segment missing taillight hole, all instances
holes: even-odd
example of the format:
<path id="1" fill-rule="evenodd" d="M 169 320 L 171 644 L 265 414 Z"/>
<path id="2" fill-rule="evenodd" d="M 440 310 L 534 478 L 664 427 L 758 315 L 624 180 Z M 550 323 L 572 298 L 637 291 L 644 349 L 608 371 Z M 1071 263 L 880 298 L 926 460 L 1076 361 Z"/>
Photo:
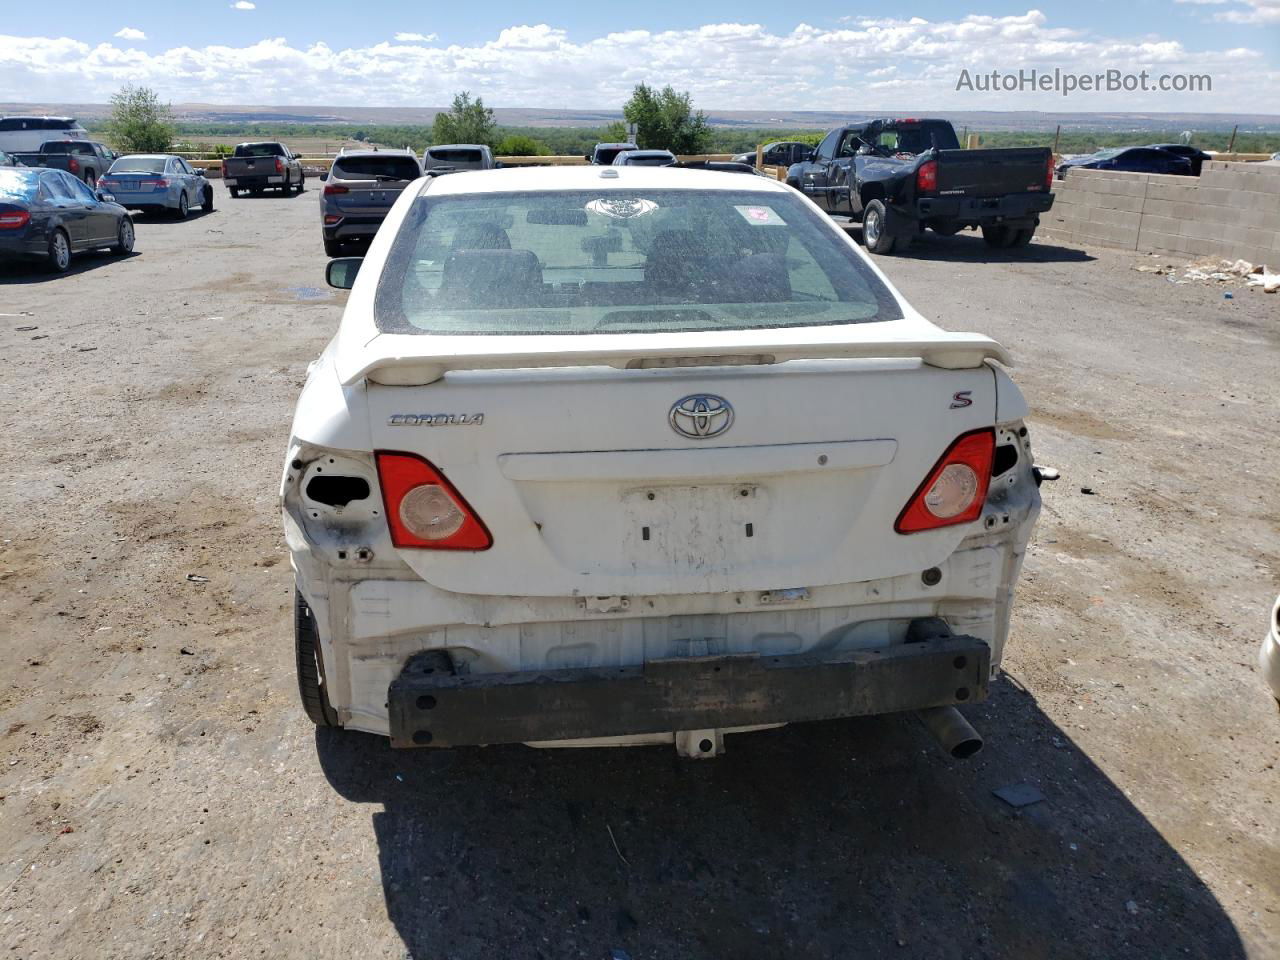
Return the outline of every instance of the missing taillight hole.
<path id="1" fill-rule="evenodd" d="M 310 480 L 306 488 L 306 496 L 312 501 L 339 508 L 347 506 L 351 501 L 368 499 L 370 492 L 370 485 L 364 478 L 336 475 L 318 476 Z"/>
<path id="2" fill-rule="evenodd" d="M 1018 461 L 1018 450 L 1013 444 L 1002 444 L 996 447 L 993 463 L 992 475 L 998 477 L 1014 467 Z"/>

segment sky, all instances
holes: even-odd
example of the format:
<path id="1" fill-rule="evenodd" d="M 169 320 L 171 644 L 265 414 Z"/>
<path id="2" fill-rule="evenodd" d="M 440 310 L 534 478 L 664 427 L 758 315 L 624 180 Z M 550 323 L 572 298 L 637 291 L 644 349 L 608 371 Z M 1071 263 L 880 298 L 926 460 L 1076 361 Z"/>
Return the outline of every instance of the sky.
<path id="1" fill-rule="evenodd" d="M 104 102 L 125 83 L 146 85 L 173 103 L 439 107 L 465 88 L 495 107 L 618 109 L 636 83 L 671 84 L 708 110 L 892 108 L 911 109 L 1280 113 L 1280 0 L 1045 0 L 1041 2 L 936 2 L 803 5 L 754 0 L 724 4 L 647 0 L 643 4 L 564 2 L 411 3 L 382 0 L 219 0 L 111 3 L 64 0 L 51 4 L 0 0 L 0 102 Z M 978 76 L 1033 70 L 1081 75 L 1148 70 L 1153 88 L 1161 75 L 1209 75 L 1211 90 L 1079 90 L 984 90 Z"/>

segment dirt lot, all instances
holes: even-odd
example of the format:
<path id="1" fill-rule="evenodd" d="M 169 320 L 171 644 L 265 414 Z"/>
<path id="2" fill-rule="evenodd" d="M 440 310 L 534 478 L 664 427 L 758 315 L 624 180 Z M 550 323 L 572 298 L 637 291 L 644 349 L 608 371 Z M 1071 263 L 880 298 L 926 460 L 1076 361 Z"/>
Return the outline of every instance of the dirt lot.
<path id="1" fill-rule="evenodd" d="M 1038 461 L 1057 467 L 1021 587 L 1006 675 L 971 716 L 989 742 L 970 763 L 947 762 L 920 728 L 901 718 L 824 723 L 732 738 L 721 760 L 681 762 L 670 749 L 538 752 L 522 748 L 400 753 L 365 735 L 316 735 L 296 704 L 290 630 L 291 578 L 275 498 L 292 406 L 308 365 L 335 329 L 341 301 L 324 288 L 316 196 L 229 200 L 219 184 L 218 211 L 183 222 L 140 220 L 136 256 L 80 259 L 66 278 L 0 268 L 0 370 L 9 400 L 0 412 L 0 628 L 5 655 L 0 694 L 0 941 L 11 958 L 361 957 L 466 958 L 776 958 L 1273 958 L 1280 955 L 1280 718 L 1253 665 L 1271 601 L 1280 587 L 1280 498 L 1275 481 L 1280 400 L 1280 297 L 1167 282 L 1132 269 L 1140 256 L 1038 243 L 1020 255 L 994 255 L 973 236 L 933 240 L 882 264 L 916 306 L 948 327 L 980 329 L 1008 344 L 1032 407 Z M 1014 811 L 991 790 L 1027 782 L 1047 799 Z"/>

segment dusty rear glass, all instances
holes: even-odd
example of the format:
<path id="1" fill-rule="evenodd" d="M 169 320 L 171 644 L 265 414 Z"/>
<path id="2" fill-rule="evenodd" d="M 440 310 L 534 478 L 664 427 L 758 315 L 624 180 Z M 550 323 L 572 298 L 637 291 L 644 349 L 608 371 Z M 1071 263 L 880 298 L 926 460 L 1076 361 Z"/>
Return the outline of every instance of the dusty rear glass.
<path id="1" fill-rule="evenodd" d="M 842 237 L 790 192 L 675 190 L 491 193 L 418 198 L 397 235 L 379 283 L 375 308 L 378 329 L 395 333 L 480 335 L 661 332 L 846 324 L 896 319 L 902 314 L 891 294 Z"/>
<path id="2" fill-rule="evenodd" d="M 163 173 L 168 159 L 161 157 L 123 157 L 115 161 L 108 172 L 115 174 L 120 173 Z"/>
<path id="3" fill-rule="evenodd" d="M 404 180 L 411 181 L 420 177 L 421 173 L 416 159 L 405 156 L 363 156 L 361 157 L 339 157 L 333 164 L 332 177 L 343 179 L 380 179 L 400 181 Z"/>
<path id="4" fill-rule="evenodd" d="M 483 155 L 481 151 L 474 149 L 443 149 L 429 148 L 427 152 L 429 160 L 447 163 L 467 163 L 478 164 L 483 162 Z"/>

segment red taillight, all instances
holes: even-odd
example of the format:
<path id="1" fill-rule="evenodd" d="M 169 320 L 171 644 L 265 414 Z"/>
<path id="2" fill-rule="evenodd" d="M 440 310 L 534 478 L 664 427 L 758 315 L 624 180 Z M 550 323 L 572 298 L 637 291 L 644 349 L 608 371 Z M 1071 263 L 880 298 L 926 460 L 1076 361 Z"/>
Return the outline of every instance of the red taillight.
<path id="1" fill-rule="evenodd" d="M 69 156 L 68 165 L 68 170 L 72 173 L 78 173 L 80 169 L 80 164 L 75 156 Z"/>
<path id="2" fill-rule="evenodd" d="M 221 162 L 221 172 L 223 179 L 227 178 L 227 163 L 224 158 Z"/>
<path id="3" fill-rule="evenodd" d="M 325 215 L 324 220 L 325 225 L 329 225 L 330 226 L 335 225 L 342 221 L 343 217 L 339 215 Z"/>
<path id="4" fill-rule="evenodd" d="M 277 174 L 283 173 L 283 163 L 282 158 L 277 156 L 275 159 L 275 169 Z"/>
<path id="5" fill-rule="evenodd" d="M 170 182 L 166 179 L 158 179 L 141 180 L 137 183 L 139 187 L 147 187 L 155 189 L 160 188 L 167 188 Z"/>
<path id="6" fill-rule="evenodd" d="M 995 442 L 994 431 L 989 427 L 961 435 L 952 443 L 902 510 L 895 524 L 895 531 L 905 534 L 972 522 L 980 516 L 986 499 L 990 479 Z"/>
<path id="7" fill-rule="evenodd" d="M 937 188 L 937 175 L 938 165 L 936 160 L 930 160 L 921 165 L 917 172 L 917 192 L 934 192 Z"/>
<path id="8" fill-rule="evenodd" d="M 323 189 L 323 194 L 327 196 L 332 195 L 346 194 L 349 193 L 349 188 L 345 186 L 328 184 Z"/>
<path id="9" fill-rule="evenodd" d="M 1054 156 L 1051 154 L 1048 160 L 1045 178 L 1045 182 L 1044 186 L 1046 191 L 1051 190 L 1053 183 L 1055 171 Z"/>
<path id="10" fill-rule="evenodd" d="M 453 486 L 431 463 L 413 453 L 377 452 L 376 459 L 381 492 L 393 543 L 400 548 L 446 549 L 481 551 L 492 546 L 492 538 L 483 523 Z"/>
<path id="11" fill-rule="evenodd" d="M 26 226 L 30 220 L 30 214 L 26 211 L 0 213 L 0 229 L 17 229 Z"/>

